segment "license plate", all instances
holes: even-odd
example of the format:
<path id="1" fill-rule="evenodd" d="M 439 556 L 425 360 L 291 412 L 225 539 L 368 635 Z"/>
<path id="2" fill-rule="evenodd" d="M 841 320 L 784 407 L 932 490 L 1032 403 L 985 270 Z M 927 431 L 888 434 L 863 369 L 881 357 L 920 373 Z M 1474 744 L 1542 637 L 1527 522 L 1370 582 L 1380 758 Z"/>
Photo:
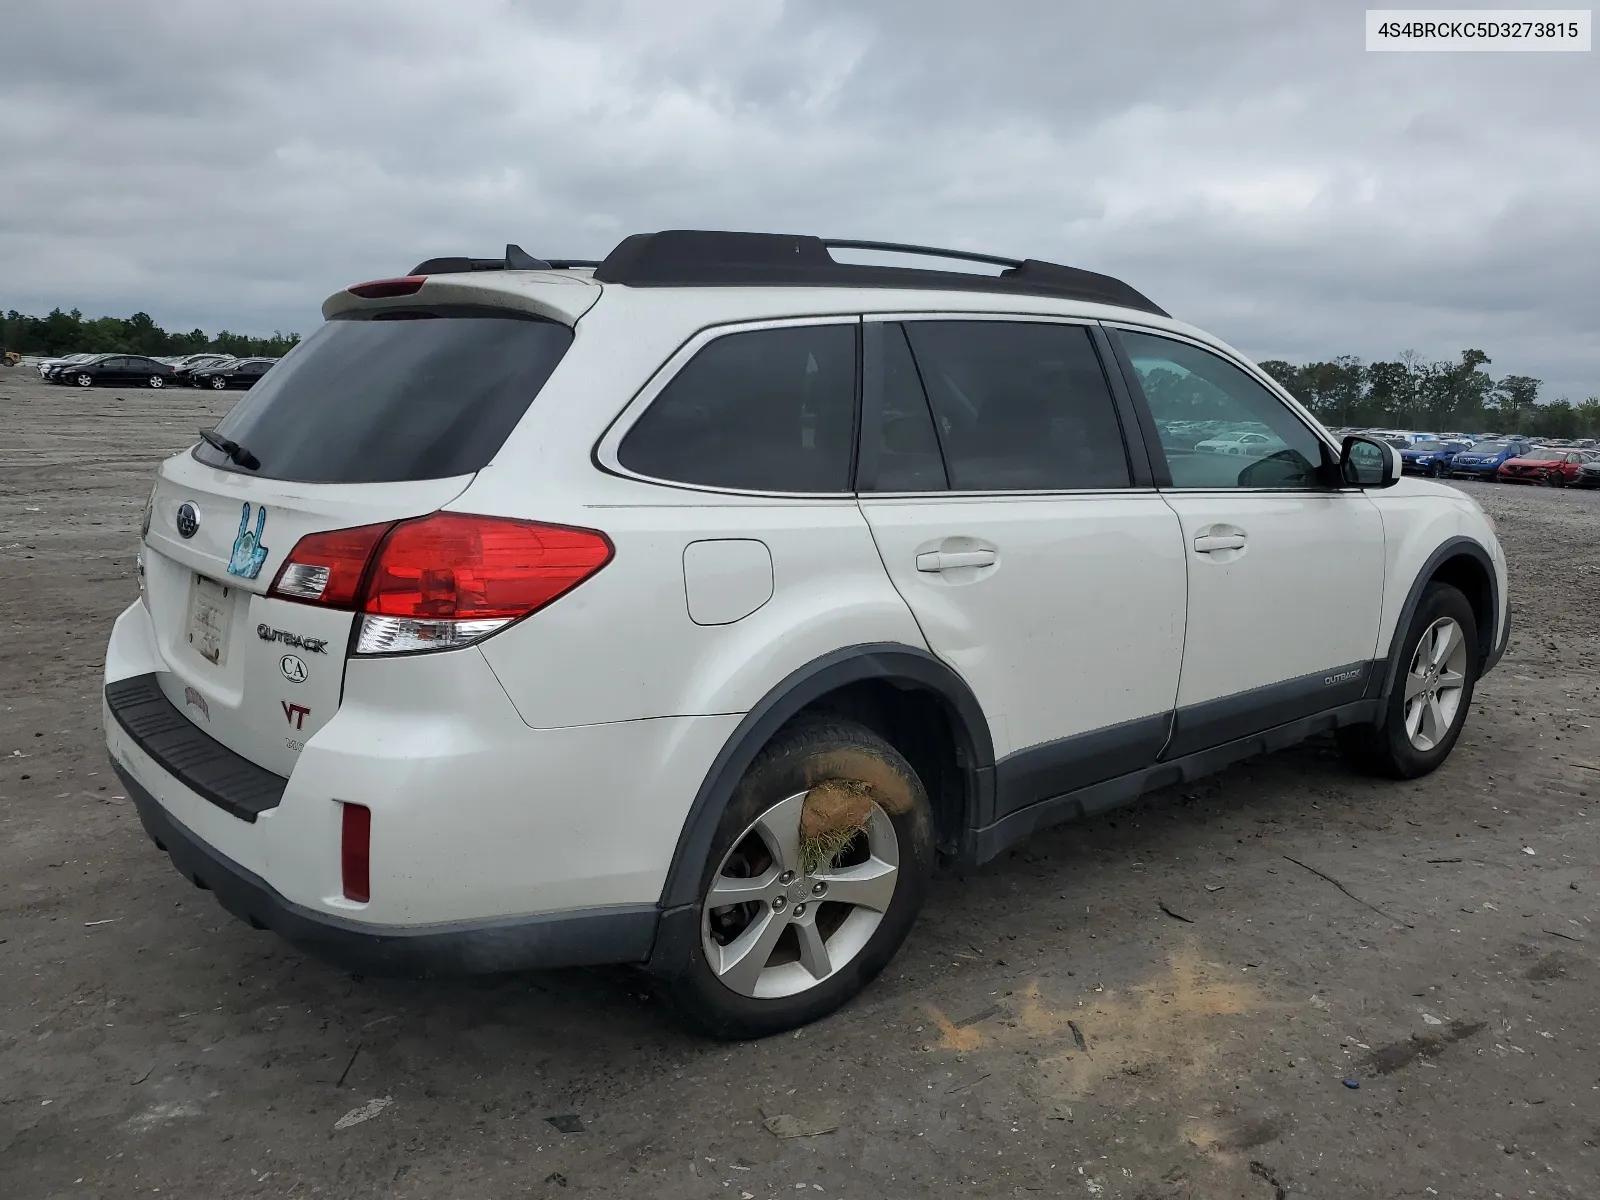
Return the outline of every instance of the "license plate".
<path id="1" fill-rule="evenodd" d="M 225 665 L 233 604 L 233 590 L 204 577 L 195 575 L 190 598 L 187 635 L 189 643 L 201 657 L 220 667 Z"/>

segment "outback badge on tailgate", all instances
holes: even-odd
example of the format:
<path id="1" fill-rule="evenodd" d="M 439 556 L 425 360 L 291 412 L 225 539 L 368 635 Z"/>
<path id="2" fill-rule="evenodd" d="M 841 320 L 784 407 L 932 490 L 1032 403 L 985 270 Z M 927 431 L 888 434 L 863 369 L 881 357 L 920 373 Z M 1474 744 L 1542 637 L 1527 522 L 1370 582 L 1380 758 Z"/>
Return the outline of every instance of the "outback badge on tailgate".
<path id="1" fill-rule="evenodd" d="M 229 574 L 248 579 L 256 579 L 269 549 L 261 542 L 266 518 L 265 505 L 258 506 L 256 527 L 253 532 L 248 529 L 251 507 L 250 502 L 244 502 L 239 530 L 233 543 L 231 558 L 227 569 Z"/>

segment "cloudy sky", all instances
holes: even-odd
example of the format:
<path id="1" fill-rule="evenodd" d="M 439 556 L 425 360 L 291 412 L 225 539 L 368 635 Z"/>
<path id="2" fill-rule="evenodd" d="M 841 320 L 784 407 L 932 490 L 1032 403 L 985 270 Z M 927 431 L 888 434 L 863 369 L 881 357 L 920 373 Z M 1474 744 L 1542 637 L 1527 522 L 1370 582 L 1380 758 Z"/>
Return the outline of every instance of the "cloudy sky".
<path id="1" fill-rule="evenodd" d="M 1543 377 L 1546 397 L 1600 394 L 1600 65 L 1591 54 L 1367 54 L 1359 4 L 1168 0 L 585 0 L 556 4 L 507 0 L 56 0 L 8 5 L 0 38 L 0 308 L 78 307 L 91 315 L 147 310 L 166 326 L 308 331 L 326 294 L 355 280 L 399 273 L 430 254 L 497 253 L 508 240 L 547 256 L 601 257 L 626 232 L 675 227 L 757 229 L 940 244 L 1057 260 L 1116 274 L 1258 358 L 1390 357 L 1407 348 L 1445 358 L 1470 345 L 1490 353 L 1493 372 Z"/>

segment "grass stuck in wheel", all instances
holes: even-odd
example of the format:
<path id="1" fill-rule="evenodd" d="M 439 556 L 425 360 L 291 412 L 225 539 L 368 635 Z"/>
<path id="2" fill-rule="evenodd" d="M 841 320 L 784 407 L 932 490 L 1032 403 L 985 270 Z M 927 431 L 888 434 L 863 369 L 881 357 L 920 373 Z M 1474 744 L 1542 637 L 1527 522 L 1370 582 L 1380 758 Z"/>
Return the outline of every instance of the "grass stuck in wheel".
<path id="1" fill-rule="evenodd" d="M 800 851 L 804 869 L 809 875 L 827 870 L 855 839 L 866 831 L 875 801 L 872 788 L 865 782 L 849 780 L 827 780 L 812 787 L 805 796 L 800 823 Z"/>

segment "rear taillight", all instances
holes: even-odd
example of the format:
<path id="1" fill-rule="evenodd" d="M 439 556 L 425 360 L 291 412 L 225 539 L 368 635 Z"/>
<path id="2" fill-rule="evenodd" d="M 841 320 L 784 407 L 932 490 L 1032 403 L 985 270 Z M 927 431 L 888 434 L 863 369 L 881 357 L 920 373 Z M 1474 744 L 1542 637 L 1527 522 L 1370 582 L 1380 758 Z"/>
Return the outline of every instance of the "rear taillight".
<path id="1" fill-rule="evenodd" d="M 370 844 L 371 810 L 361 805 L 345 803 L 342 807 L 341 850 L 341 869 L 344 898 L 360 902 L 370 902 Z"/>
<path id="2" fill-rule="evenodd" d="M 306 536 L 292 550 L 269 595 L 361 611 L 356 654 L 389 654 L 448 649 L 472 643 L 549 604 L 606 566 L 613 553 L 609 539 L 601 532 L 510 519 L 450 513 L 439 513 L 389 526 L 368 526 Z"/>
<path id="3" fill-rule="evenodd" d="M 298 542 L 276 577 L 269 594 L 341 608 L 355 607 L 366 567 L 375 546 L 392 526 L 386 523 L 336 530 L 308 535 Z"/>

